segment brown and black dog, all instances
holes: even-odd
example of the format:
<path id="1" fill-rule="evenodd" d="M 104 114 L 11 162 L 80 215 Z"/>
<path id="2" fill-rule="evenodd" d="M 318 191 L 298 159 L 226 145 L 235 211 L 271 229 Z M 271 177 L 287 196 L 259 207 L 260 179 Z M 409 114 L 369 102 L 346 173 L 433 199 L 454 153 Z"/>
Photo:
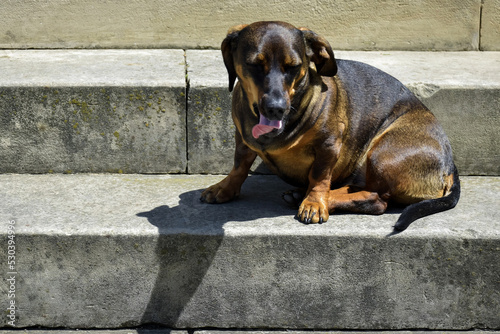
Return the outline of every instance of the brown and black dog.
<path id="1" fill-rule="evenodd" d="M 460 184 L 449 141 L 434 115 L 400 82 L 381 70 L 359 62 L 335 59 L 331 46 L 324 38 L 307 29 L 298 29 L 284 22 L 257 22 L 252 24 L 232 27 L 221 45 L 224 62 L 229 75 L 229 90 L 232 91 L 237 77 L 239 81 L 233 89 L 232 116 L 236 126 L 234 167 L 227 177 L 202 193 L 201 200 L 208 203 L 223 203 L 237 197 L 257 154 L 271 170 L 287 182 L 304 189 L 283 194 L 285 201 L 298 204 L 298 220 L 307 223 L 321 223 L 327 221 L 332 211 L 341 210 L 369 214 L 383 214 L 389 201 L 407 204 L 394 228 L 399 231 L 404 230 L 415 220 L 424 216 L 454 208 L 460 196 Z"/>

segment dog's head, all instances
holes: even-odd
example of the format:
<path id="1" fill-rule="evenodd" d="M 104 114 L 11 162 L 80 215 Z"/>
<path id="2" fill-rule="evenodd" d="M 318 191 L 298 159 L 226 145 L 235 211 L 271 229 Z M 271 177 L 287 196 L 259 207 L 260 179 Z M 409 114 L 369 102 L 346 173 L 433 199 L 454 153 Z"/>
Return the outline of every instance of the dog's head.
<path id="1" fill-rule="evenodd" d="M 325 39 L 311 31 L 304 28 L 298 29 L 289 24 L 282 22 L 257 22 L 249 25 L 242 25 L 231 28 L 221 46 L 224 62 L 229 75 L 229 88 L 231 92 L 237 77 L 253 111 L 259 119 L 259 123 L 253 128 L 252 135 L 256 138 L 262 135 L 276 135 L 282 132 L 291 111 L 291 102 L 298 91 L 303 91 L 306 84 L 307 86 L 311 62 L 315 64 L 316 72 L 322 76 L 334 76 L 338 70 L 331 46 Z"/>

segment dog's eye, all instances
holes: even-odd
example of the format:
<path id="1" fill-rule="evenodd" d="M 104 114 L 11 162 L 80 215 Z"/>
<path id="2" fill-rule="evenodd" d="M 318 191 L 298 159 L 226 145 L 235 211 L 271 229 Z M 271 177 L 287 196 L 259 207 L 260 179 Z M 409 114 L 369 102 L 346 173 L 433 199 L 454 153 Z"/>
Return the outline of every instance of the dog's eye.
<path id="1" fill-rule="evenodd" d="M 249 67 L 259 67 L 262 65 L 258 63 L 247 63 L 245 64 Z"/>
<path id="2" fill-rule="evenodd" d="M 285 71 L 288 72 L 293 72 L 297 71 L 301 68 L 302 64 L 300 63 L 301 64 L 296 64 L 286 65 L 284 68 Z"/>
<path id="3" fill-rule="evenodd" d="M 262 71 L 263 67 L 263 65 L 259 63 L 246 63 L 247 69 L 258 72 Z"/>
<path id="4" fill-rule="evenodd" d="M 302 62 L 292 62 L 285 64 L 285 69 L 291 69 L 291 70 L 300 68 L 302 66 Z"/>

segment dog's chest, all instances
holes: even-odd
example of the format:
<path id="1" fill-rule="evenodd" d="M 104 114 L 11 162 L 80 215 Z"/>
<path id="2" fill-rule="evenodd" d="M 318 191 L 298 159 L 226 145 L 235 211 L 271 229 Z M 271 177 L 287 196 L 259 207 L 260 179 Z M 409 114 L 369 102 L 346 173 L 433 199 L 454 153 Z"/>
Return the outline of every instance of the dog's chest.
<path id="1" fill-rule="evenodd" d="M 283 149 L 272 151 L 257 152 L 258 154 L 271 171 L 289 183 L 298 186 L 307 186 L 309 176 L 309 172 L 314 161 L 314 155 L 312 150 L 306 146 L 299 146 L 295 147 L 290 147 Z"/>

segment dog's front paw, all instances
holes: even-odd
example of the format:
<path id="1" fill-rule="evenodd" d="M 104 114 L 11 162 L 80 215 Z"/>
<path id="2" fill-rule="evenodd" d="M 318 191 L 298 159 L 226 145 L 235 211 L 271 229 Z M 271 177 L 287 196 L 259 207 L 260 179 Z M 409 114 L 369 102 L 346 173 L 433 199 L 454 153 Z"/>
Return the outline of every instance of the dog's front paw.
<path id="1" fill-rule="evenodd" d="M 235 198 L 239 195 L 239 187 L 235 187 L 231 185 L 232 184 L 225 179 L 217 184 L 211 186 L 201 193 L 200 200 L 203 202 L 212 204 L 215 203 L 222 203 L 227 202 Z"/>
<path id="2" fill-rule="evenodd" d="M 307 198 L 301 203 L 298 211 L 297 218 L 302 222 L 307 224 L 314 223 L 323 223 L 327 221 L 329 217 L 329 211 L 327 205 L 322 201 L 312 201 Z"/>

